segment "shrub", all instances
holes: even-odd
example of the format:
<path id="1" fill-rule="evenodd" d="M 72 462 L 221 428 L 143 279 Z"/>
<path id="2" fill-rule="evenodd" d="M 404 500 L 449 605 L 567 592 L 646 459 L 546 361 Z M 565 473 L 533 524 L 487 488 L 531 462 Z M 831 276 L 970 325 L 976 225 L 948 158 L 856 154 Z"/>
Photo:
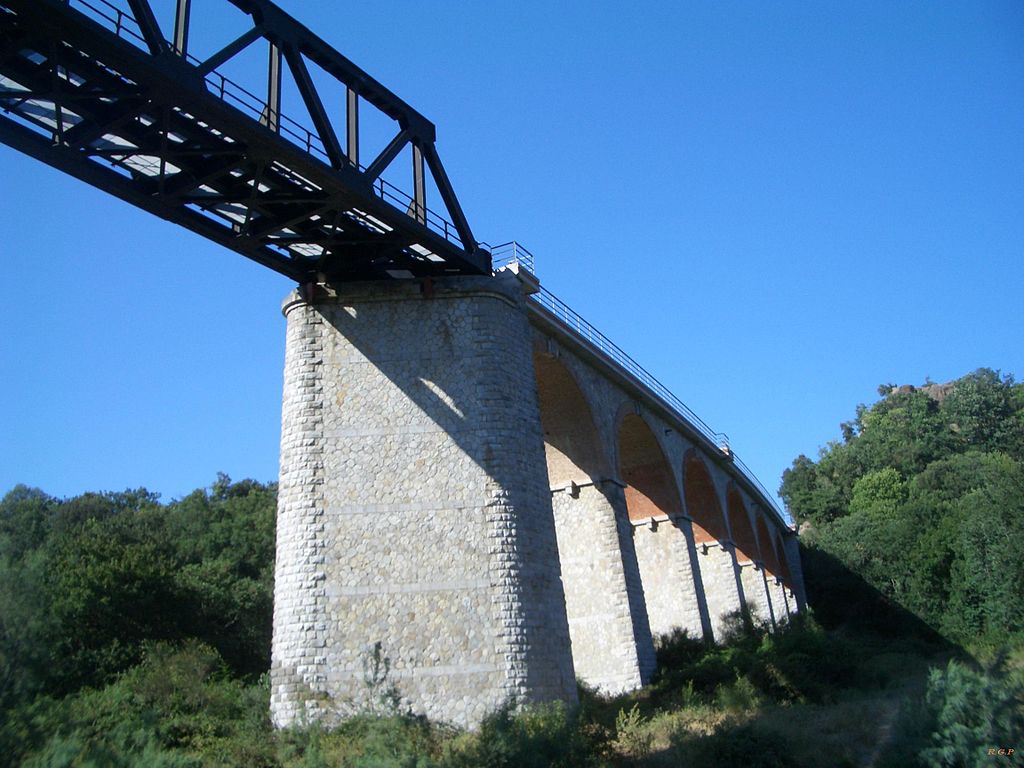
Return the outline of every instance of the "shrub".
<path id="1" fill-rule="evenodd" d="M 791 746 L 782 738 L 776 734 L 767 735 L 749 724 L 719 731 L 710 736 L 699 739 L 682 741 L 674 746 L 679 765 L 741 766 L 745 768 L 798 768 L 799 764 L 792 755 Z"/>
<path id="2" fill-rule="evenodd" d="M 756 688 L 749 678 L 744 675 L 738 675 L 733 683 L 721 686 L 716 690 L 715 701 L 718 706 L 731 712 L 740 712 L 757 708 L 761 703 L 761 699 Z"/>
<path id="3" fill-rule="evenodd" d="M 650 753 L 653 740 L 652 734 L 646 729 L 646 725 L 640 713 L 638 704 L 634 704 L 630 710 L 620 709 L 616 719 L 616 740 L 620 749 L 631 756 L 641 758 L 647 757 Z"/>
<path id="4" fill-rule="evenodd" d="M 667 670 L 676 669 L 691 664 L 707 651 L 707 645 L 702 639 L 690 637 L 687 630 L 676 627 L 669 633 L 659 635 L 654 638 L 655 652 L 658 672 L 663 673 Z"/>
<path id="5" fill-rule="evenodd" d="M 510 702 L 484 719 L 477 733 L 452 743 L 440 764 L 446 768 L 581 768 L 595 764 L 596 754 L 594 746 L 585 736 L 577 715 L 561 701 L 536 705 L 516 711 Z"/>
<path id="6" fill-rule="evenodd" d="M 165 749 L 158 745 L 152 735 L 142 732 L 121 743 L 110 742 L 99 744 L 85 740 L 77 733 L 53 736 L 42 751 L 23 763 L 24 768 L 76 768 L 80 766 L 103 766 L 107 768 L 133 768 L 140 765 L 149 768 L 201 768 L 201 763 L 197 759 Z"/>
<path id="7" fill-rule="evenodd" d="M 341 752 L 348 758 L 343 764 L 357 768 L 433 768 L 438 765 L 435 759 L 441 751 L 439 733 L 424 717 L 397 714 L 388 716 L 363 715 L 350 719 L 339 728 L 337 734 L 344 746 Z M 335 764 L 329 761 L 323 762 L 327 765 Z"/>

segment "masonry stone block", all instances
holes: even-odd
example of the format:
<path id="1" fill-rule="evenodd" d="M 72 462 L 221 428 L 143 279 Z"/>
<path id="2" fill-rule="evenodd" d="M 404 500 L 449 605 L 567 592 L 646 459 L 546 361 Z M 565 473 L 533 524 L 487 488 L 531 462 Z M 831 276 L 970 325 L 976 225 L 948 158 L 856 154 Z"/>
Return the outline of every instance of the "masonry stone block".
<path id="1" fill-rule="evenodd" d="M 796 535 L 786 535 L 783 540 L 783 545 L 792 583 L 787 585 L 792 601 L 791 613 L 795 613 L 803 609 L 806 605 L 806 594 L 801 561 L 799 540 Z"/>
<path id="2" fill-rule="evenodd" d="M 784 584 L 777 577 L 769 576 L 768 579 L 769 592 L 774 610 L 778 621 L 785 622 L 788 618 L 791 612 L 791 603 Z"/>

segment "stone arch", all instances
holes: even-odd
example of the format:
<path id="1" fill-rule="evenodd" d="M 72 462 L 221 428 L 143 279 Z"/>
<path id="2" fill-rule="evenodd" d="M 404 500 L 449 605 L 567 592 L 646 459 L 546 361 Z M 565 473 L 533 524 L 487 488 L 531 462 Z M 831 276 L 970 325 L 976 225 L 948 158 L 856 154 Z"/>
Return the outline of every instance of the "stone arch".
<path id="1" fill-rule="evenodd" d="M 778 559 L 779 571 L 777 575 L 780 577 L 787 588 L 794 590 L 793 582 L 788 564 L 788 559 L 782 538 L 777 531 L 774 538 L 775 548 L 778 555 Z"/>
<path id="2" fill-rule="evenodd" d="M 643 417 L 633 412 L 627 412 L 618 420 L 617 439 L 617 451 L 619 476 L 626 486 L 625 493 L 629 518 L 634 521 L 661 515 L 672 516 L 682 512 L 682 507 L 672 470 L 663 450 L 652 429 Z"/>
<path id="3" fill-rule="evenodd" d="M 765 575 L 757 564 L 762 563 L 762 557 L 742 494 L 734 483 L 730 483 L 727 493 L 727 516 L 739 572 L 739 576 L 743 589 L 743 599 L 748 615 L 755 620 L 769 620 L 774 626 L 775 616 Z"/>
<path id="4" fill-rule="evenodd" d="M 649 624 L 622 489 L 610 479 L 608 453 L 603 446 L 590 404 L 568 364 L 555 355 L 547 354 L 541 341 L 534 348 L 534 363 L 542 428 L 574 669 L 577 677 L 607 693 L 616 694 L 638 687 L 649 679 L 655 663 Z"/>
<path id="5" fill-rule="evenodd" d="M 704 636 L 707 624 L 707 610 L 702 598 L 696 570 L 692 531 L 681 515 L 682 503 L 672 466 L 655 431 L 643 416 L 624 405 L 616 421 L 616 452 L 619 477 L 625 485 L 624 492 L 628 517 L 632 525 L 633 540 L 652 634 L 665 634 L 683 628 L 693 636 Z"/>
<path id="6" fill-rule="evenodd" d="M 563 487 L 574 481 L 578 484 L 600 479 L 608 474 L 606 454 L 601 445 L 591 407 L 570 369 L 556 357 L 534 350 L 534 363 L 549 479 L 551 488 Z"/>
<path id="7" fill-rule="evenodd" d="M 762 559 L 759 555 L 757 543 L 746 506 L 741 494 L 736 486 L 731 484 L 727 492 L 727 514 L 731 539 L 736 549 L 737 558 L 746 561 L 758 561 Z"/>
<path id="8" fill-rule="evenodd" d="M 729 540 L 717 492 L 711 474 L 703 461 L 692 448 L 684 457 L 683 478 L 684 495 L 686 509 L 694 524 L 695 535 L 698 544 L 713 542 L 725 542 Z"/>
<path id="9" fill-rule="evenodd" d="M 734 556 L 726 544 L 729 540 L 721 505 L 710 471 L 695 450 L 691 449 L 683 458 L 683 487 L 686 510 L 692 520 L 700 577 L 712 633 L 719 638 L 725 626 L 725 618 L 730 614 L 743 609 L 739 574 Z"/>
<path id="10" fill-rule="evenodd" d="M 775 543 L 762 514 L 757 514 L 756 519 L 757 533 L 761 551 L 762 561 L 767 572 L 773 576 L 781 576 L 779 560 L 777 556 Z"/>

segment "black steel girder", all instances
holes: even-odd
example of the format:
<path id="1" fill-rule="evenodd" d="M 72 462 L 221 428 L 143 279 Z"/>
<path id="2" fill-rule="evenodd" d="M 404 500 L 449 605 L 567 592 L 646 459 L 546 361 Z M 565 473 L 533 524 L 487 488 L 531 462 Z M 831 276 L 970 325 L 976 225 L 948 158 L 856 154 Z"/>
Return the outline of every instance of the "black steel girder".
<path id="1" fill-rule="evenodd" d="M 248 15 L 252 27 L 203 62 L 188 55 L 188 34 L 201 20 L 190 18 L 190 0 L 177 0 L 172 41 L 166 39 L 148 0 L 0 0 L 0 141 L 148 211 L 179 224 L 302 283 L 312 282 L 490 273 L 490 255 L 477 245 L 435 149 L 435 126 L 269 0 L 226 0 Z M 266 98 L 256 97 L 216 71 L 260 38 L 267 42 Z M 359 164 L 359 104 L 361 99 L 395 121 L 396 137 L 366 168 Z M 281 67 L 290 71 L 313 127 L 308 130 L 281 113 Z M 347 98 L 339 108 L 340 128 L 318 92 L 308 64 L 343 83 Z M 411 144 L 413 161 L 411 195 L 385 183 L 380 174 Z M 425 171 L 431 174 L 448 217 L 442 218 L 426 207 Z"/>

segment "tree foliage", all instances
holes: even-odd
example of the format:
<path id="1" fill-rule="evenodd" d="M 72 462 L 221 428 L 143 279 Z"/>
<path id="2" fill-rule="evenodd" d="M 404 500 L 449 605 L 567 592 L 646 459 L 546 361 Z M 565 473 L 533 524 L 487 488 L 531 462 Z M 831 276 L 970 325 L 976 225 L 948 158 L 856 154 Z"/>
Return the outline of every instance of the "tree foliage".
<path id="1" fill-rule="evenodd" d="M 844 441 L 829 443 L 815 461 L 801 455 L 784 474 L 781 492 L 793 517 L 803 525 L 805 544 L 838 561 L 843 568 L 954 641 L 999 640 L 1024 634 L 1024 619 L 1018 611 L 1024 600 L 1024 386 L 990 369 L 981 369 L 948 384 L 878 388 L 883 398 L 871 407 L 858 406 L 855 419 L 843 426 Z M 824 562 L 812 554 L 808 562 Z"/>
<path id="2" fill-rule="evenodd" d="M 40 703 L 115 683 L 124 673 L 143 662 L 151 643 L 202 643 L 235 679 L 254 681 L 269 668 L 272 603 L 276 488 L 249 480 L 233 483 L 222 474 L 211 488 L 165 504 L 144 489 L 112 493 L 90 493 L 60 501 L 36 489 L 18 486 L 0 500 L 0 708 L 10 716 L 0 726 L 0 748 L 31 743 Z M 48 744 L 54 761 L 76 745 L 58 740 Z"/>

